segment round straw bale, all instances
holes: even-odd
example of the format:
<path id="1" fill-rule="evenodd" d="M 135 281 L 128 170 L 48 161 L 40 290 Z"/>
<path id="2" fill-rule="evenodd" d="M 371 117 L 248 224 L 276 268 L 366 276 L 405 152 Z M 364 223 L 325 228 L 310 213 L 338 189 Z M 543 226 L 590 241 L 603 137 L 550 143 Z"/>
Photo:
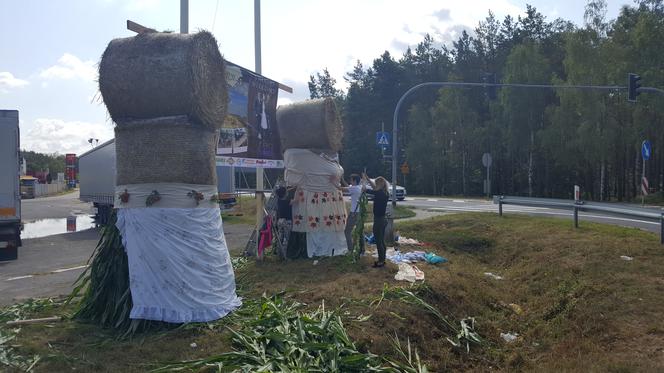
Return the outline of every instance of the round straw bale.
<path id="1" fill-rule="evenodd" d="M 215 152 L 218 138 L 218 131 L 208 129 L 200 125 L 195 125 L 185 116 L 158 118 L 146 120 L 126 121 L 115 127 L 116 165 L 116 185 L 151 183 L 180 183 L 206 185 L 217 185 Z"/>
<path id="2" fill-rule="evenodd" d="M 112 119 L 119 125 L 129 120 L 181 115 L 187 115 L 195 123 L 200 124 L 210 129 L 217 129 L 221 127 L 227 110 L 228 100 L 224 63 L 215 38 L 208 32 L 201 32 L 194 34 L 158 33 L 146 33 L 131 37 L 112 40 L 104 52 L 99 67 L 99 86 L 103 99 Z"/>
<path id="3" fill-rule="evenodd" d="M 343 125 L 335 101 L 331 98 L 310 100 L 285 106 L 280 106 L 277 110 L 277 122 L 279 130 L 282 151 L 293 148 L 312 149 L 310 148 L 330 149 L 336 152 L 342 149 Z"/>

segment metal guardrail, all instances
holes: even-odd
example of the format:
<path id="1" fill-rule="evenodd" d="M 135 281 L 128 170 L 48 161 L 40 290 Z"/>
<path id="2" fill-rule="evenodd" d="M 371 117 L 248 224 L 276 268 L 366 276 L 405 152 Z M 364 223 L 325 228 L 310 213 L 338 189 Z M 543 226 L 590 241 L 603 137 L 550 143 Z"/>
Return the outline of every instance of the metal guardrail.
<path id="1" fill-rule="evenodd" d="M 618 215 L 641 218 L 651 221 L 659 222 L 660 226 L 660 243 L 664 244 L 664 209 L 646 208 L 634 206 L 615 204 L 557 199 L 523 197 L 503 196 L 493 195 L 493 203 L 498 204 L 499 210 L 499 216 L 503 215 L 503 204 L 537 207 L 541 207 L 573 211 L 574 223 L 575 228 L 578 228 L 579 215 L 579 211 L 585 212 L 592 211 L 602 212 L 614 215 Z"/>

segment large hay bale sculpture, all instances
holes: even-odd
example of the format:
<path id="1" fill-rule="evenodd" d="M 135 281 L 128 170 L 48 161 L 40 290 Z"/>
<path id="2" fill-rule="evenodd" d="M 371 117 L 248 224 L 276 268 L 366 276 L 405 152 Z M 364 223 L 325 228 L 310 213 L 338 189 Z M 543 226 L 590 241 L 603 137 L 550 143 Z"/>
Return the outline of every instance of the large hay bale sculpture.
<path id="1" fill-rule="evenodd" d="M 116 140 L 115 141 L 117 162 L 116 169 L 116 185 L 150 183 L 178 182 L 188 184 L 217 185 L 215 155 L 218 131 L 212 130 L 189 120 L 188 116 L 177 116 L 152 119 L 147 119 L 132 121 L 125 121 L 115 127 Z"/>
<path id="2" fill-rule="evenodd" d="M 242 304 L 235 292 L 235 279 L 223 232 L 223 227 L 217 202 L 215 147 L 219 130 L 226 112 L 227 96 L 223 61 L 213 36 L 205 31 L 194 35 L 151 33 L 112 41 L 102 56 L 99 83 L 102 96 L 115 123 L 117 176 L 116 188 L 117 226 L 127 253 L 132 301 L 131 318 L 175 322 L 209 321 L 222 317 Z"/>
<path id="3" fill-rule="evenodd" d="M 336 152 L 342 149 L 343 127 L 337 106 L 332 98 L 310 100 L 279 107 L 277 111 L 277 123 L 279 127 L 281 146 L 282 151 L 293 148 L 312 149 L 324 149 Z"/>
<path id="4" fill-rule="evenodd" d="M 140 34 L 134 37 L 116 39 L 111 41 L 103 54 L 99 67 L 99 83 L 104 102 L 114 122 L 121 126 L 126 120 L 145 119 L 182 115 L 187 115 L 190 120 L 211 130 L 216 130 L 222 123 L 226 114 L 228 97 L 223 60 L 214 37 L 208 31 L 195 34 L 153 33 Z"/>
<path id="5" fill-rule="evenodd" d="M 348 250 L 344 232 L 347 216 L 346 208 L 341 191 L 337 187 L 344 172 L 338 162 L 337 152 L 341 149 L 343 129 L 339 114 L 333 99 L 327 99 L 307 101 L 277 108 L 277 115 L 282 147 L 284 151 L 285 175 L 286 184 L 298 187 L 293 206 L 293 231 L 306 233 L 307 251 L 309 257 L 340 255 L 345 254 Z"/>

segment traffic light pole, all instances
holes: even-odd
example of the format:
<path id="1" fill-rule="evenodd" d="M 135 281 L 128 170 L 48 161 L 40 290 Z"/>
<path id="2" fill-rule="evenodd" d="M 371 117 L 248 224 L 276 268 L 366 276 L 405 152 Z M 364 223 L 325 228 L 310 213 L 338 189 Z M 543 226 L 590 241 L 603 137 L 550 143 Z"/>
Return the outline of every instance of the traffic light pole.
<path id="1" fill-rule="evenodd" d="M 396 208 L 397 163 L 399 159 L 398 156 L 397 136 L 398 132 L 398 118 L 401 106 L 407 97 L 420 88 L 429 87 L 480 87 L 484 88 L 497 87 L 501 87 L 537 89 L 562 89 L 591 90 L 618 91 L 627 90 L 628 87 L 622 86 L 601 86 L 579 85 L 546 85 L 542 84 L 494 83 L 439 82 L 424 82 L 416 85 L 407 90 L 400 98 L 397 102 L 393 116 L 392 155 L 392 193 L 393 197 L 392 204 Z M 639 87 L 637 92 L 650 92 L 664 95 L 664 90 L 652 87 Z"/>
<path id="2" fill-rule="evenodd" d="M 664 95 L 664 90 L 658 88 L 650 87 L 641 87 L 637 89 L 640 92 L 647 92 L 656 93 L 662 95 Z"/>

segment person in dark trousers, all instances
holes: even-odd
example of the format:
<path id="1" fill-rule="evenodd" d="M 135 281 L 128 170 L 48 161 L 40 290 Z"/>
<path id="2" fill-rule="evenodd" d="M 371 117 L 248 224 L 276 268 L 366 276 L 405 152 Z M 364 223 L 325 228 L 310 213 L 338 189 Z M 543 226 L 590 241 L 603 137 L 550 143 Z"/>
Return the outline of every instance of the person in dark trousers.
<path id="1" fill-rule="evenodd" d="M 283 259 L 287 259 L 287 253 L 288 243 L 292 228 L 292 202 L 294 195 L 294 188 L 288 188 L 282 187 L 277 188 L 276 194 L 278 198 L 277 203 L 277 235 L 278 241 L 277 245 L 279 254 Z"/>
<path id="2" fill-rule="evenodd" d="M 373 216 L 374 220 L 373 225 L 373 234 L 376 241 L 378 255 L 378 259 L 372 266 L 376 268 L 384 267 L 386 256 L 386 247 L 384 239 L 385 229 L 387 225 L 386 214 L 386 210 L 389 197 L 388 182 L 382 177 L 376 177 L 375 181 L 367 177 L 366 173 L 363 173 L 363 179 L 369 183 L 372 188 L 371 190 L 367 189 L 365 192 L 374 196 L 373 203 Z"/>
<path id="3" fill-rule="evenodd" d="M 346 238 L 348 249 L 349 251 L 353 249 L 353 245 L 352 232 L 357 222 L 359 211 L 359 200 L 362 193 L 362 187 L 360 184 L 360 177 L 357 173 L 350 176 L 351 185 L 346 187 L 340 188 L 345 192 L 349 192 L 351 199 L 351 206 L 344 233 Z M 364 254 L 364 241 L 363 238 L 360 242 L 360 254 Z"/>

